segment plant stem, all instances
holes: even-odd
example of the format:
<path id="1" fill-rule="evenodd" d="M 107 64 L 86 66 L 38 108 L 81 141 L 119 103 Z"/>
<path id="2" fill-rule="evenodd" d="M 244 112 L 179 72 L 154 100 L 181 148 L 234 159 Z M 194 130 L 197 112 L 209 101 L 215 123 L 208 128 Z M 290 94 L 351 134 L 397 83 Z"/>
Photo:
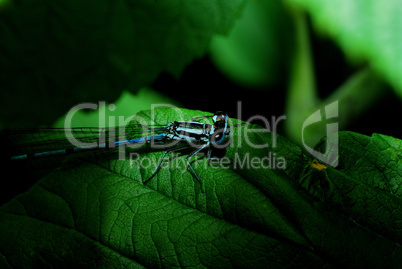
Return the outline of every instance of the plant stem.
<path id="1" fill-rule="evenodd" d="M 303 122 L 308 116 L 311 111 L 316 105 L 318 101 L 318 97 L 315 82 L 315 77 L 309 35 L 305 14 L 296 7 L 290 6 L 289 8 L 294 20 L 295 30 L 295 47 L 290 74 L 290 81 L 288 90 L 286 110 L 286 131 L 289 137 L 299 144 L 301 143 L 301 130 Z"/>

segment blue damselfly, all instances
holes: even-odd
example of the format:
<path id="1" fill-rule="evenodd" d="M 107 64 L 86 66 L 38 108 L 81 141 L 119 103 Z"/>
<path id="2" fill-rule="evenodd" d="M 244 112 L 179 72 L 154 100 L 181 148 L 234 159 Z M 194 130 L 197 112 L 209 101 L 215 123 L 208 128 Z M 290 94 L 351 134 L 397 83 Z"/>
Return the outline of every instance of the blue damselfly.
<path id="1" fill-rule="evenodd" d="M 211 116 L 205 116 L 193 118 L 189 121 L 174 121 L 164 125 L 143 125 L 137 124 L 119 128 L 116 132 L 107 131 L 100 128 L 87 128 L 53 129 L 55 128 L 10 130 L 3 131 L 11 146 L 9 157 L 11 161 L 33 160 L 54 157 L 61 157 L 71 155 L 83 155 L 87 152 L 93 152 L 101 150 L 110 150 L 117 149 L 122 147 L 142 144 L 159 145 L 157 146 L 166 145 L 165 150 L 155 170 L 151 176 L 143 182 L 145 184 L 157 174 L 167 154 L 187 149 L 194 149 L 185 159 L 190 170 L 200 184 L 203 192 L 202 181 L 195 171 L 191 164 L 190 159 L 201 151 L 207 150 L 207 158 L 212 159 L 211 155 L 213 150 L 218 147 L 226 147 L 230 142 L 230 135 L 231 131 L 229 123 L 229 118 L 227 114 L 222 112 L 218 112 Z M 204 123 L 200 122 L 199 119 L 212 117 L 212 124 Z"/>

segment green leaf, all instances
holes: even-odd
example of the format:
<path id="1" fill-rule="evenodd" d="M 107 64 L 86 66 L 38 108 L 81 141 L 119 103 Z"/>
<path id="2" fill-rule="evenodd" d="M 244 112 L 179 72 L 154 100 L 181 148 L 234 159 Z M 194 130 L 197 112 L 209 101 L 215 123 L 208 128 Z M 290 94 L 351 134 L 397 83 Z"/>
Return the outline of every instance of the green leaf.
<path id="1" fill-rule="evenodd" d="M 336 1 L 328 0 L 287 0 L 290 2 L 300 5 L 305 8 L 310 12 L 315 23 L 320 30 L 330 35 L 337 42 L 350 58 L 368 61 L 372 67 L 386 78 L 394 87 L 399 96 L 402 96 L 402 81 L 399 77 L 402 70 L 402 57 L 400 52 L 402 47 L 402 38 L 399 26 L 402 22 L 400 14 L 402 13 L 402 2 L 397 0 L 376 1 L 372 0 L 353 0 L 355 1 L 343 0 Z"/>
<path id="2" fill-rule="evenodd" d="M 402 164 L 400 160 L 402 156 L 402 147 L 401 140 L 389 136 L 378 134 L 373 134 L 372 137 L 350 132 L 340 132 L 340 146 L 341 150 L 340 155 L 346 156 L 341 159 L 338 170 L 343 172 L 354 178 L 360 182 L 390 193 L 398 197 L 402 197 L 402 191 L 401 187 L 402 179 Z"/>
<path id="3" fill-rule="evenodd" d="M 321 184 L 320 196 L 326 188 L 322 188 L 322 184 L 327 184 L 334 196 L 328 196 L 327 202 L 332 203 L 338 207 L 345 215 L 352 218 L 357 222 L 382 236 L 400 244 L 402 241 L 399 218 L 402 214 L 402 192 L 401 188 L 402 184 L 402 141 L 389 136 L 378 134 L 374 134 L 370 137 L 352 132 L 341 132 L 339 135 L 339 156 L 341 156 L 338 167 L 335 169 L 329 167 L 318 172 L 314 171 L 315 175 L 309 175 L 305 185 L 315 186 Z M 311 167 L 310 170 L 316 170 Z M 319 179 L 321 183 L 317 183 Z"/>
<path id="4" fill-rule="evenodd" d="M 224 155 L 234 161 L 230 165 L 226 162 L 208 164 L 208 160 L 198 157 L 191 163 L 203 182 L 205 193 L 201 192 L 200 185 L 191 173 L 180 155 L 164 165 L 157 175 L 145 185 L 141 183 L 151 175 L 163 152 L 145 152 L 131 160 L 94 160 L 71 167 L 66 164 L 43 178 L 27 192 L 14 198 L 0 209 L 0 262 L 3 267 L 75 267 L 79 266 L 116 268 L 129 267 L 285 267 L 336 267 L 340 266 L 361 267 L 394 267 L 400 264 L 402 255 L 400 242 L 371 229 L 368 224 L 360 223 L 355 215 L 348 216 L 329 199 L 320 200 L 309 192 L 299 181 L 305 174 L 308 180 L 312 172 L 329 173 L 347 173 L 341 170 L 325 169 L 308 171 L 312 168 L 300 148 L 282 136 L 274 135 L 255 125 L 231 126 L 233 138 Z M 154 112 L 140 112 L 135 118 L 137 122 L 158 124 L 209 114 L 200 111 L 161 109 Z M 390 158 L 388 152 L 400 154 L 399 140 L 382 137 L 382 158 Z M 348 140 L 341 136 L 340 153 L 347 149 Z M 367 193 L 358 193 L 356 198 L 368 196 L 379 192 L 369 188 Z M 379 200 L 373 200 L 379 208 L 390 205 Z M 349 163 L 354 161 L 354 156 L 340 155 Z M 394 150 L 383 150 L 387 142 Z M 335 191 L 323 188 L 330 197 Z M 389 219 L 398 220 L 398 215 L 389 215 Z M 397 207 L 398 198 L 392 201 Z"/>
<path id="5" fill-rule="evenodd" d="M 135 92 L 141 87 L 149 85 L 163 70 L 177 75 L 195 58 L 204 54 L 212 35 L 226 33 L 238 15 L 244 0 L 225 0 L 217 2 L 209 0 L 169 1 L 151 1 L 147 0 L 129 1 L 99 1 L 95 4 L 91 1 L 14 1 L 10 0 L 0 6 L 0 70 L 0 83 L 2 90 L 0 94 L 0 120 L 3 127 L 25 127 L 51 123 L 73 105 L 85 101 L 102 100 L 115 101 L 124 89 Z"/>
<path id="6" fill-rule="evenodd" d="M 236 82 L 246 86 L 257 87 L 266 87 L 278 83 L 283 76 L 284 70 L 284 63 L 289 51 L 285 49 L 288 47 L 292 32 L 289 24 L 290 20 L 285 11 L 282 5 L 282 1 L 276 0 L 261 0 L 259 1 L 248 1 L 247 5 L 240 19 L 235 23 L 233 28 L 228 36 L 214 36 L 211 44 L 210 51 L 212 58 L 217 66 L 229 77 Z"/>
<path id="7" fill-rule="evenodd" d="M 135 95 L 127 91 L 123 91 L 122 95 L 113 104 L 103 103 L 105 104 L 99 103 L 99 107 L 93 111 L 80 110 L 73 114 L 71 122 L 71 127 L 94 127 L 105 126 L 106 128 L 110 126 L 120 126 L 125 124 L 130 121 L 135 114 L 142 110 L 146 110 L 156 104 L 169 104 L 175 106 L 181 106 L 178 102 L 159 92 L 147 87 L 148 88 L 141 88 Z M 68 112 L 55 122 L 52 127 L 57 128 L 64 128 L 66 125 L 66 119 Z"/>

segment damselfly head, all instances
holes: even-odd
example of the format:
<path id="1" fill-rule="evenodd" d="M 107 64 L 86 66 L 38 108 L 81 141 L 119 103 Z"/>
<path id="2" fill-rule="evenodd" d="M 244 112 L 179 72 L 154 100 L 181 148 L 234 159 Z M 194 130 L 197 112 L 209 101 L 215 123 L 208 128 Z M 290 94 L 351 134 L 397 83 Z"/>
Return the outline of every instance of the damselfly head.
<path id="1" fill-rule="evenodd" d="M 214 112 L 213 120 L 214 122 L 219 121 L 220 121 L 226 117 L 227 117 L 227 114 L 225 112 L 219 111 L 215 113 Z"/>
<path id="2" fill-rule="evenodd" d="M 229 140 L 230 133 L 229 118 L 227 114 L 223 112 L 220 111 L 215 113 L 212 119 L 213 119 L 213 123 L 214 131 L 211 138 L 211 142 L 214 144 L 220 144 L 224 143 L 228 138 Z"/>
<path id="3" fill-rule="evenodd" d="M 212 121 L 213 119 L 215 129 L 219 129 L 224 128 L 228 125 L 229 118 L 227 114 L 221 111 L 217 111 L 212 118 Z"/>

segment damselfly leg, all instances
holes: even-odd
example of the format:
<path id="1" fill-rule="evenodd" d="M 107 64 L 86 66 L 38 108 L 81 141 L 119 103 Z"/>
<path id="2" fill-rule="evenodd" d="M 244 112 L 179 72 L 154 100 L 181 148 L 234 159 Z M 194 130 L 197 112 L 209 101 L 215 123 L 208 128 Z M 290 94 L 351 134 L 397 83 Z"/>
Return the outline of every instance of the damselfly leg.
<path id="1" fill-rule="evenodd" d="M 190 161 L 189 160 L 190 158 L 198 153 L 202 150 L 209 146 L 209 143 L 205 144 L 196 150 L 194 151 L 186 157 L 187 166 L 191 168 L 191 170 L 196 178 L 199 182 L 200 184 L 202 194 L 203 192 L 203 187 L 201 179 L 199 177 L 191 165 Z"/>
<path id="2" fill-rule="evenodd" d="M 189 160 L 192 157 L 197 154 L 204 149 L 209 146 L 209 143 L 203 145 L 199 148 L 191 153 L 186 157 L 187 167 L 191 167 L 190 168 L 193 174 L 197 180 L 200 184 L 202 194 L 203 192 L 204 194 L 203 188 L 202 181 L 192 166 Z M 161 168 L 163 161 L 165 158 L 167 154 L 182 150 L 188 149 L 192 147 L 188 146 L 181 146 L 183 147 L 178 147 L 165 151 L 160 160 L 153 174 L 148 179 L 143 182 L 143 184 L 145 184 L 150 180 L 158 173 Z"/>
<path id="3" fill-rule="evenodd" d="M 145 184 L 155 176 L 159 171 L 161 167 L 163 161 L 166 155 L 170 153 L 186 149 L 191 148 L 190 146 L 180 146 L 182 147 L 178 147 L 170 149 L 166 151 L 165 151 L 160 160 L 157 166 L 157 167 L 154 172 L 149 178 L 144 181 L 143 180 L 143 184 Z"/>

